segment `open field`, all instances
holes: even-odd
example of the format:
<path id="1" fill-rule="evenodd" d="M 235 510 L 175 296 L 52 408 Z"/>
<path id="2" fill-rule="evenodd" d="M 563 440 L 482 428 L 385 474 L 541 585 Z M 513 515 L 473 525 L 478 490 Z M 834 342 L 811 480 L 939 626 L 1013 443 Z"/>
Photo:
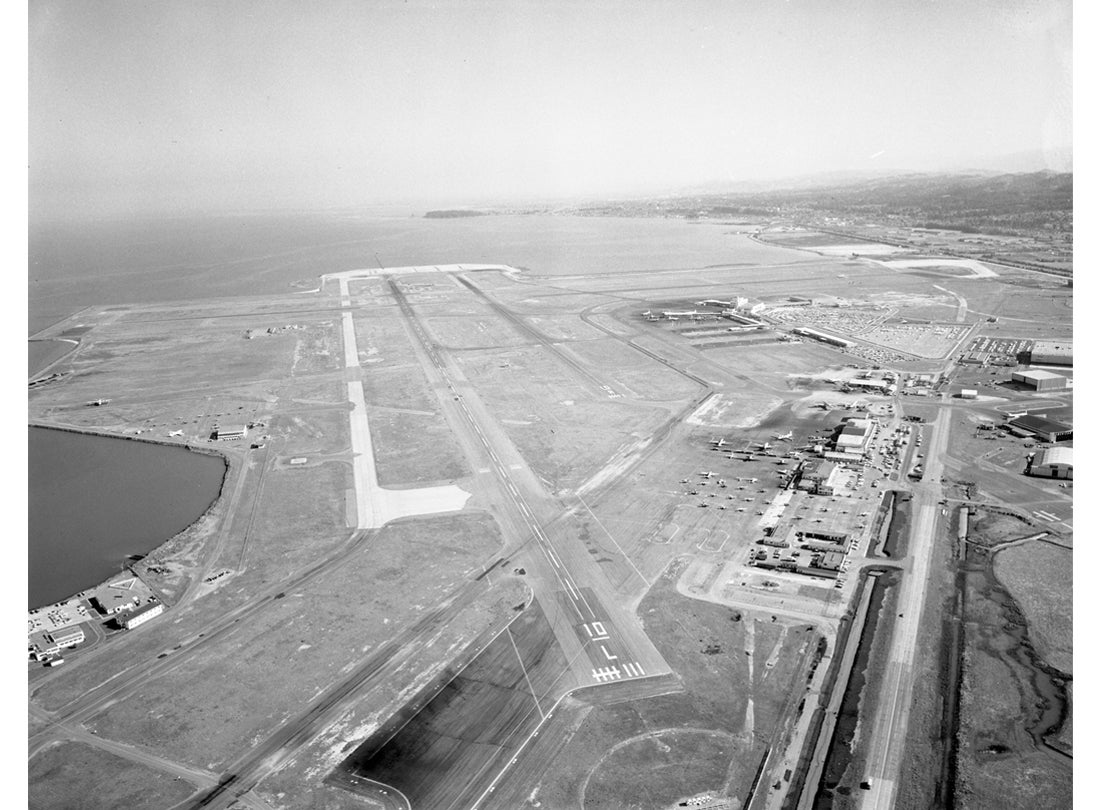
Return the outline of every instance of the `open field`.
<path id="1" fill-rule="evenodd" d="M 161 754 L 212 769 L 224 766 L 241 747 L 266 735 L 291 713 L 292 708 L 317 696 L 320 686 L 374 648 L 396 636 L 429 606 L 438 603 L 480 568 L 483 560 L 494 551 L 500 539 L 489 519 L 463 516 L 412 521 L 384 528 L 368 547 L 307 588 L 282 594 L 261 618 L 190 658 L 187 666 L 141 687 L 132 699 L 109 709 L 95 719 L 93 727 L 103 738 L 138 741 Z M 195 667 L 223 685 L 212 695 L 207 682 L 191 677 Z M 415 586 L 418 600 L 411 604 L 405 595 Z M 160 707 L 154 715 L 147 711 L 150 704 Z"/>
<path id="2" fill-rule="evenodd" d="M 1069 549 L 1042 542 L 1033 542 L 1002 550 L 996 555 L 994 567 L 995 576 L 1004 584 L 1020 607 L 1028 624 L 1028 630 L 1039 654 L 1048 664 L 1068 674 L 1073 673 L 1072 642 L 1073 638 L 1072 615 L 1072 553 Z"/>
<path id="3" fill-rule="evenodd" d="M 86 744 L 65 742 L 46 749 L 30 759 L 28 807 L 35 810 L 53 808 L 85 808 L 89 810 L 115 810 L 120 807 L 154 810 L 175 805 L 188 797 L 194 788 L 190 783 L 178 781 L 164 773 Z"/>

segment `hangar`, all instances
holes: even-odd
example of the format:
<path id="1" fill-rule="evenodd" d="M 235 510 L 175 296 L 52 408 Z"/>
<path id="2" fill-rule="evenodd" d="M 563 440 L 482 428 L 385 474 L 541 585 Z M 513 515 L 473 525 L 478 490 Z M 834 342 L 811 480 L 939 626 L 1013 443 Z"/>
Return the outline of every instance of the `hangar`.
<path id="1" fill-rule="evenodd" d="M 1025 415 L 1009 422 L 1010 426 L 1020 431 L 1032 434 L 1046 441 L 1054 442 L 1072 439 L 1073 431 L 1072 426 L 1039 416 Z"/>
<path id="2" fill-rule="evenodd" d="M 1053 447 L 1045 450 L 1033 461 L 1029 470 L 1030 475 L 1043 477 L 1073 479 L 1073 447 Z"/>
<path id="3" fill-rule="evenodd" d="M 1073 366 L 1072 351 L 1072 341 L 1062 341 L 1040 340 L 1034 342 L 1030 352 L 1030 362 L 1034 364 L 1064 365 Z"/>
<path id="4" fill-rule="evenodd" d="M 1018 372 L 1013 372 L 1011 380 L 1033 388 L 1037 391 L 1056 390 L 1066 389 L 1068 381 L 1066 377 L 1056 373 L 1038 369 L 1029 369 Z"/>

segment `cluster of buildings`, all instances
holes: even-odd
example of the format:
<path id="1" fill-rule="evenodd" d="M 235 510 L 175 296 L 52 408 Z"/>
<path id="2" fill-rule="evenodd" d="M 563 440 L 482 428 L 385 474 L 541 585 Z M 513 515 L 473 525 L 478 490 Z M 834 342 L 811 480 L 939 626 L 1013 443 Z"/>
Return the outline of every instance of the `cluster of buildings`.
<path id="1" fill-rule="evenodd" d="M 85 636 L 82 626 L 75 626 L 53 631 L 37 633 L 28 638 L 28 651 L 35 660 L 40 662 L 49 660 L 61 654 L 61 650 L 74 647 L 84 642 Z"/>

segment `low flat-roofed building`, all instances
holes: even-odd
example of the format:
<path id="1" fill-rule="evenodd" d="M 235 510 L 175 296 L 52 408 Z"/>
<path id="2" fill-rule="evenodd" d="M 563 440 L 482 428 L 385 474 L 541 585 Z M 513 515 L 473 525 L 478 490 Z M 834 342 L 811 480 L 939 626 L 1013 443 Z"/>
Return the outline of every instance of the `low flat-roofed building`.
<path id="1" fill-rule="evenodd" d="M 247 436 L 247 426 L 243 425 L 227 425 L 223 426 L 219 426 L 215 428 L 215 438 L 218 440 L 233 440 L 242 439 Z"/>
<path id="2" fill-rule="evenodd" d="M 1011 428 L 1038 436 L 1045 441 L 1053 442 L 1064 441 L 1072 439 L 1073 429 L 1071 425 L 1059 422 L 1039 416 L 1031 415 L 1026 415 L 1015 419 L 1009 423 Z"/>
<path id="3" fill-rule="evenodd" d="M 816 561 L 816 567 L 826 570 L 837 571 L 841 568 L 845 557 L 844 553 L 836 551 L 827 551 L 817 556 Z"/>
<path id="4" fill-rule="evenodd" d="M 1073 366 L 1072 341 L 1039 340 L 1034 342 L 1030 352 L 1030 362 L 1034 364 L 1067 365 Z"/>
<path id="5" fill-rule="evenodd" d="M 1067 479 L 1073 479 L 1073 447 L 1053 447 L 1045 450 L 1033 461 L 1029 470 L 1029 474 L 1034 476 Z"/>
<path id="6" fill-rule="evenodd" d="M 78 626 L 74 627 L 69 627 L 49 633 L 52 642 L 59 647 L 71 647 L 84 642 L 85 636 L 83 628 Z"/>
<path id="7" fill-rule="evenodd" d="M 965 399 L 976 399 L 978 395 L 977 389 L 962 389 L 959 394 L 959 397 Z"/>
<path id="8" fill-rule="evenodd" d="M 159 603 L 150 604 L 135 611 L 120 619 L 120 622 L 125 629 L 129 630 L 142 624 L 163 613 L 164 609 L 163 603 Z"/>
<path id="9" fill-rule="evenodd" d="M 1068 382 L 1067 378 L 1060 374 L 1039 369 L 1028 369 L 1012 373 L 1012 381 L 1017 382 L 1040 391 L 1066 389 Z"/>

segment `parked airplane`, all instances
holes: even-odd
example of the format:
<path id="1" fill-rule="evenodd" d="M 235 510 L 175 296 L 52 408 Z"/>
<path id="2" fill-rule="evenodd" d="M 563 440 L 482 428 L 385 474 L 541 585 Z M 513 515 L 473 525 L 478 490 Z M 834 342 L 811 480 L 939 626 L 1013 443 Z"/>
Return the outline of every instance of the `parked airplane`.
<path id="1" fill-rule="evenodd" d="M 773 438 L 779 441 L 787 441 L 792 438 L 793 432 L 789 430 L 787 433 L 781 434 L 773 434 Z"/>
<path id="2" fill-rule="evenodd" d="M 171 431 L 168 434 L 169 437 L 175 437 L 183 435 L 183 429 Z"/>
<path id="3" fill-rule="evenodd" d="M 708 479 L 712 478 L 713 473 L 712 471 L 704 471 L 699 474 L 703 476 Z"/>
<path id="4" fill-rule="evenodd" d="M 1009 420 L 1022 417 L 1027 415 L 1027 410 L 1022 412 L 1013 412 L 1004 414 L 1005 418 Z"/>
<path id="5" fill-rule="evenodd" d="M 707 299 L 705 300 L 695 302 L 695 306 L 715 305 L 731 307 L 737 303 L 733 301 L 723 301 L 715 299 Z"/>
<path id="6" fill-rule="evenodd" d="M 710 443 L 717 448 L 723 447 L 726 443 L 725 438 L 721 438 L 717 439 L 713 439 Z"/>
<path id="7" fill-rule="evenodd" d="M 756 442 L 753 443 L 762 450 L 765 451 L 769 450 L 771 448 L 771 444 L 766 441 L 762 443 Z"/>
<path id="8" fill-rule="evenodd" d="M 735 480 L 740 481 L 746 481 L 750 483 L 755 483 L 760 479 L 753 477 L 739 477 Z"/>

